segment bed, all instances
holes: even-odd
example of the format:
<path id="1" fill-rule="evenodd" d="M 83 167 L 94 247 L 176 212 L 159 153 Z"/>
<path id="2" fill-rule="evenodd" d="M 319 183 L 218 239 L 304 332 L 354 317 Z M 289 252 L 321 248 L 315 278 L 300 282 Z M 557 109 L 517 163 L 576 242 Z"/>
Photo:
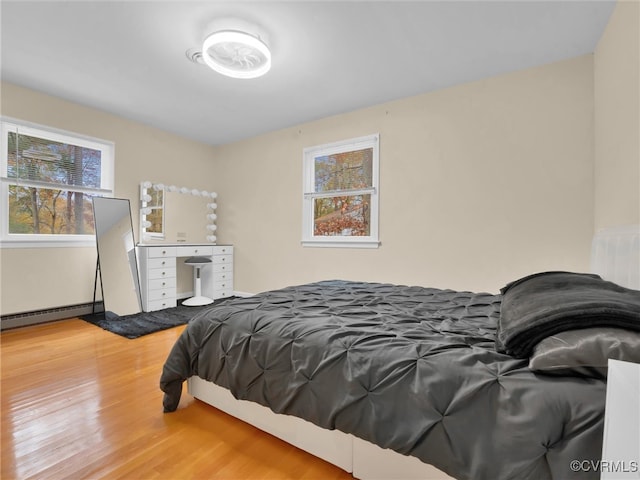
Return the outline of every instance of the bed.
<path id="1" fill-rule="evenodd" d="M 601 458 L 606 385 L 606 358 L 613 348 L 618 359 L 634 361 L 640 347 L 640 292 L 605 280 L 598 275 L 575 272 L 541 272 L 512 281 L 498 294 L 463 292 L 423 287 L 335 280 L 288 287 L 214 306 L 196 315 L 172 348 L 161 375 L 165 413 L 177 408 L 185 379 L 192 395 L 341 467 L 361 479 L 387 478 L 446 479 L 583 479 L 600 477 L 597 471 L 571 470 L 571 461 L 594 462 Z M 584 350 L 567 352 L 565 334 L 582 334 L 577 343 L 604 357 L 596 361 L 571 364 L 571 359 L 585 354 Z M 607 352 L 600 339 L 603 328 L 611 344 Z"/>

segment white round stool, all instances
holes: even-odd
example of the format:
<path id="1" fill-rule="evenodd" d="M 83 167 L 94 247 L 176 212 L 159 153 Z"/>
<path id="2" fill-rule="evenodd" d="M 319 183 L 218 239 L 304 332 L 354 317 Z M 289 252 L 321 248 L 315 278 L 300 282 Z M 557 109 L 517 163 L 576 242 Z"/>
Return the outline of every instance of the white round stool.
<path id="1" fill-rule="evenodd" d="M 194 267 L 194 287 L 195 289 L 194 296 L 183 301 L 182 304 L 186 306 L 201 306 L 210 304 L 214 302 L 214 300 L 208 297 L 202 296 L 201 285 L 201 268 L 205 267 L 208 264 L 212 263 L 212 259 L 205 257 L 190 257 L 183 263 Z"/>

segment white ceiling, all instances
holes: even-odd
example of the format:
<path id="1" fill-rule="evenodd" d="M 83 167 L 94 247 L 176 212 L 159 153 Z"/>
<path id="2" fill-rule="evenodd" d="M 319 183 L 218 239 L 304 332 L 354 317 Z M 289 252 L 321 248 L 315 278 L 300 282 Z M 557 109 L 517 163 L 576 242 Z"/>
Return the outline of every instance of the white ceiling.
<path id="1" fill-rule="evenodd" d="M 231 142 L 321 118 L 486 77 L 548 63 L 593 52 L 615 5 L 612 1 L 362 1 L 230 2 L 208 1 L 1 1 L 1 55 L 2 79 L 214 145 Z M 199 45 L 211 29 L 231 18 L 240 18 L 259 27 L 272 50 L 273 66 L 268 74 L 260 79 L 236 80 L 221 76 L 205 66 L 190 62 L 184 52 Z"/>

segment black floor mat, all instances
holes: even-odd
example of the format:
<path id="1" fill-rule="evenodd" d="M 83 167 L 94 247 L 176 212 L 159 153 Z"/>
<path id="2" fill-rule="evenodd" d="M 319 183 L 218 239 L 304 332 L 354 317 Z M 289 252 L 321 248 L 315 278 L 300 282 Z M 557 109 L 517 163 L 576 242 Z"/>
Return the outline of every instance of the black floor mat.
<path id="1" fill-rule="evenodd" d="M 150 312 L 143 312 L 129 315 L 121 316 L 109 311 L 81 316 L 81 319 L 100 327 L 108 331 L 122 336 L 131 339 L 137 338 L 152 333 L 188 323 L 193 316 L 201 311 L 227 302 L 236 297 L 229 297 L 222 299 L 218 299 L 212 304 L 195 307 L 180 305 L 176 307 Z"/>

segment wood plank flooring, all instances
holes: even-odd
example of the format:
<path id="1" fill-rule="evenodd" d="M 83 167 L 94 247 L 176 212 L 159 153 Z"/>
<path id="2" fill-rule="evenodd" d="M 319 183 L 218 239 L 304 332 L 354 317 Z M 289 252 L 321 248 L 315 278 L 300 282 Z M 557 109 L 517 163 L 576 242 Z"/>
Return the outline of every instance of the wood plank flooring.
<path id="1" fill-rule="evenodd" d="M 92 479 L 96 478 L 131 479 L 353 479 L 351 475 L 335 467 L 190 397 L 185 391 L 178 410 L 170 414 L 162 414 L 162 393 L 158 386 L 161 369 L 170 349 L 184 327 L 178 327 L 131 340 L 112 334 L 77 318 L 58 322 L 5 331 L 0 334 L 1 384 L 1 454 L 0 479 Z"/>

